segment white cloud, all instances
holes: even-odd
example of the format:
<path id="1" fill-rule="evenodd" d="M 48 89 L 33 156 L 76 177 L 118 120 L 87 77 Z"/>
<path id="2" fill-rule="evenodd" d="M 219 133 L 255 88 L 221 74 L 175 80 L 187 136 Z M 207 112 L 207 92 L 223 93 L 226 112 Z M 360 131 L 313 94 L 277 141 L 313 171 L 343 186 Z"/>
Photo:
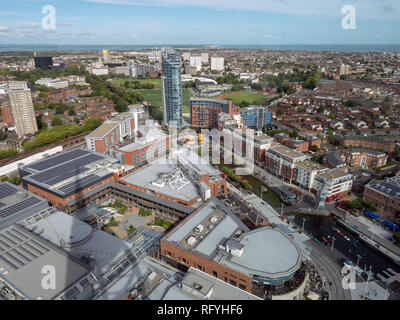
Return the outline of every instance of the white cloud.
<path id="1" fill-rule="evenodd" d="M 374 0 L 365 0 L 361 1 L 353 0 L 333 0 L 327 1 L 305 0 L 211 0 L 81 0 L 88 2 L 94 2 L 106 4 L 127 5 L 133 6 L 184 7 L 199 7 L 229 10 L 244 10 L 259 11 L 282 14 L 294 14 L 318 16 L 322 18 L 327 16 L 337 18 L 341 17 L 341 8 L 345 5 L 351 5 L 355 6 L 357 11 L 365 18 L 376 18 L 377 13 L 383 14 L 389 7 L 391 11 L 397 11 L 396 7 L 400 5 L 393 0 L 387 0 L 385 5 L 382 6 L 382 2 Z"/>
<path id="2" fill-rule="evenodd" d="M 18 14 L 18 12 L 0 12 L 0 16 L 4 16 Z"/>
<path id="3" fill-rule="evenodd" d="M 3 32 L 8 30 L 9 28 L 6 26 L 0 26 L 0 31 L 2 31 Z"/>

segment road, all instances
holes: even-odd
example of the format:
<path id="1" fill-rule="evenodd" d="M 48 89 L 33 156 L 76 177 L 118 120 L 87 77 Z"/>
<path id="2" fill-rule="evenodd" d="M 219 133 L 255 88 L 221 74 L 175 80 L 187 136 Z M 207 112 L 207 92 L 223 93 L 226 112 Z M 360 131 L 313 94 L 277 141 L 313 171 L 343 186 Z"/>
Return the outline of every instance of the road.
<path id="1" fill-rule="evenodd" d="M 351 300 L 351 295 L 350 290 L 344 290 L 342 286 L 341 268 L 339 266 L 337 262 L 333 261 L 331 257 L 329 257 L 324 247 L 322 247 L 313 241 L 309 240 L 304 243 L 311 249 L 310 256 L 313 264 L 316 268 L 318 272 L 322 279 L 326 278 L 325 279 L 325 288 L 329 293 L 329 300 Z"/>

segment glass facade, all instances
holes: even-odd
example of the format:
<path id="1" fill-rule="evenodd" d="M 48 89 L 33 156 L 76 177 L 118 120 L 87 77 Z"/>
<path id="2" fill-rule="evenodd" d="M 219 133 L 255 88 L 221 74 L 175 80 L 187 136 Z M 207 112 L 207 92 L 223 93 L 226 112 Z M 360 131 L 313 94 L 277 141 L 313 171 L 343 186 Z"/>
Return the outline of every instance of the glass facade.
<path id="1" fill-rule="evenodd" d="M 246 127 L 255 129 L 259 130 L 267 126 L 273 125 L 272 124 L 272 113 L 268 111 L 268 109 L 264 107 L 250 107 L 248 108 L 243 108 L 240 112 L 243 120 L 245 121 Z"/>
<path id="2" fill-rule="evenodd" d="M 173 48 L 162 48 L 162 68 L 163 72 L 162 81 L 163 107 L 163 123 L 169 125 L 172 121 L 176 121 L 178 127 L 182 127 L 182 96 L 181 73 L 181 59 L 179 54 Z"/>

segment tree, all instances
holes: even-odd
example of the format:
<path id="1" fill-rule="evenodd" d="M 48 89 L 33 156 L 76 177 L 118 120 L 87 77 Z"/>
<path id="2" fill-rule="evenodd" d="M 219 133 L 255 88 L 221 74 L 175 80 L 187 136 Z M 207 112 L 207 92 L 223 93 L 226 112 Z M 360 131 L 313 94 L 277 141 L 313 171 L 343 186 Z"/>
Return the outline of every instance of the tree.
<path id="1" fill-rule="evenodd" d="M 6 139 L 7 137 L 6 133 L 5 133 L 4 129 L 0 129 L 0 141 L 2 141 Z"/>
<path id="2" fill-rule="evenodd" d="M 52 123 L 51 123 L 53 127 L 55 126 L 59 126 L 63 125 L 62 119 L 59 117 L 57 116 L 53 118 Z"/>
<path id="3" fill-rule="evenodd" d="M 361 135 L 361 131 L 359 130 L 357 130 L 356 133 L 357 135 Z"/>
<path id="4" fill-rule="evenodd" d="M 68 116 L 72 116 L 76 115 L 75 111 L 73 107 L 72 106 L 69 110 L 68 114 L 70 115 Z"/>
<path id="5" fill-rule="evenodd" d="M 80 121 L 78 117 L 75 117 L 74 120 L 75 123 L 78 124 L 80 123 Z"/>

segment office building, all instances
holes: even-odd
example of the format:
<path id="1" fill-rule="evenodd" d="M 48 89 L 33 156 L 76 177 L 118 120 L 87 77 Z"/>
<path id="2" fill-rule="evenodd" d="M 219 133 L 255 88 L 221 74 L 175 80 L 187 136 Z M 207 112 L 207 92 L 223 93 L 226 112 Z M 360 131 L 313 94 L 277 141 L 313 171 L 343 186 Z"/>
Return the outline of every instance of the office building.
<path id="1" fill-rule="evenodd" d="M 227 100 L 223 100 L 202 98 L 199 99 L 195 98 L 190 99 L 190 103 L 191 125 L 196 128 L 208 128 L 210 129 L 218 127 L 218 115 L 221 113 L 225 113 L 231 115 L 237 115 L 240 111 L 240 107 L 234 106 L 232 101 Z"/>
<path id="2" fill-rule="evenodd" d="M 225 66 L 224 65 L 224 58 L 222 57 L 211 57 L 211 70 L 216 71 L 224 71 Z"/>
<path id="3" fill-rule="evenodd" d="M 168 47 L 162 49 L 162 68 L 163 72 L 162 79 L 162 88 L 163 110 L 163 121 L 165 125 L 169 125 L 174 121 L 178 128 L 182 126 L 182 96 L 181 73 L 181 59 L 178 53 L 173 48 Z"/>
<path id="4" fill-rule="evenodd" d="M 53 67 L 53 61 L 52 57 L 34 57 L 35 68 L 37 69 L 38 68 L 45 70 L 52 69 Z"/>
<path id="5" fill-rule="evenodd" d="M 240 109 L 240 113 L 242 118 L 245 123 L 246 127 L 258 130 L 260 130 L 268 126 L 272 126 L 272 112 L 268 112 L 268 108 L 259 106 L 251 106 L 249 107 Z"/>
<path id="6" fill-rule="evenodd" d="M 15 82 L 10 84 L 9 99 L 10 99 L 12 115 L 15 125 L 18 138 L 21 138 L 28 134 L 34 135 L 38 130 L 32 98 L 31 91 L 28 87 L 26 82 Z"/>

